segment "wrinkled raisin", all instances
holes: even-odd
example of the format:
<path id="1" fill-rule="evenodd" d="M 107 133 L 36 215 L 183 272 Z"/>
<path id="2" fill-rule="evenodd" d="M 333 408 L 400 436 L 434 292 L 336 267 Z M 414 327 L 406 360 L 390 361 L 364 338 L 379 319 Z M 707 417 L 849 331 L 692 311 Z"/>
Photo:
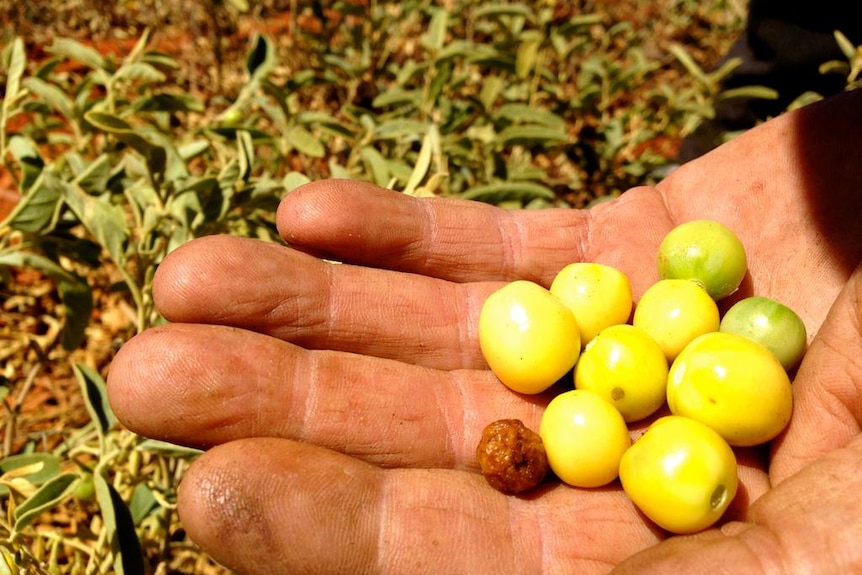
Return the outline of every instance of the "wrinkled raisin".
<path id="1" fill-rule="evenodd" d="M 511 494 L 520 493 L 534 488 L 540 484 L 548 472 L 549 467 L 542 439 L 537 433 L 529 429 L 519 419 L 501 419 L 486 426 L 477 448 L 477 459 L 484 477 L 491 486 L 504 493 Z"/>

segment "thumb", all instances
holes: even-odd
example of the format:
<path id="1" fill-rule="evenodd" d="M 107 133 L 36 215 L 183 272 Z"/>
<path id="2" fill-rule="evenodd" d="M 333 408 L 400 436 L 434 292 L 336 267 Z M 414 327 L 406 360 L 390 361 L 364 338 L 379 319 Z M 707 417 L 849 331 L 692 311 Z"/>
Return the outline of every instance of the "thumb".
<path id="1" fill-rule="evenodd" d="M 770 465 L 770 477 L 774 486 L 827 452 L 846 446 L 850 440 L 859 435 L 862 418 L 862 263 L 852 274 L 832 306 L 822 326 L 808 349 L 794 381 L 794 411 L 786 432 L 772 444 L 774 456 Z"/>
<path id="2" fill-rule="evenodd" d="M 696 575 L 798 573 L 824 574 L 859 572 L 862 567 L 862 521 L 858 521 L 862 513 L 862 437 L 858 437 L 845 447 L 821 457 L 761 497 L 750 507 L 744 521 L 734 522 L 696 535 L 672 537 L 627 559 L 613 571 L 613 575 L 661 575 L 669 573 Z"/>
<path id="3" fill-rule="evenodd" d="M 772 488 L 753 502 L 741 519 L 696 535 L 672 537 L 629 558 L 614 571 L 615 575 L 681 573 L 696 575 L 731 573 L 763 574 L 770 573 L 825 573 L 856 572 L 862 569 L 862 521 L 862 436 L 859 424 L 862 412 L 862 269 L 859 265 L 833 304 L 827 317 L 808 350 L 794 382 L 794 413 L 787 431 L 775 442 L 770 469 Z"/>

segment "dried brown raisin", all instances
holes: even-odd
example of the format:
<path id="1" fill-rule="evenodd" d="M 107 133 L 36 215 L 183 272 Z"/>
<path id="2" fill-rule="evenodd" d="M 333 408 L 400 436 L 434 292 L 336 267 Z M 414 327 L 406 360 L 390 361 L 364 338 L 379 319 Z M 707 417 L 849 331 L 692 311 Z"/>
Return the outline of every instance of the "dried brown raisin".
<path id="1" fill-rule="evenodd" d="M 512 494 L 520 493 L 534 488 L 540 484 L 548 472 L 549 467 L 542 439 L 537 433 L 529 429 L 519 419 L 501 419 L 486 426 L 477 448 L 477 459 L 483 475 L 490 485 L 503 493 Z"/>

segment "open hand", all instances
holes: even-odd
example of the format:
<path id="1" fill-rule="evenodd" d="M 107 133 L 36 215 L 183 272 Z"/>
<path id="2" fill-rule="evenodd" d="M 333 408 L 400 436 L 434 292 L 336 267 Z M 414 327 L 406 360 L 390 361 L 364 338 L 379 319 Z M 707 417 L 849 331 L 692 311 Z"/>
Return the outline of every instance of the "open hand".
<path id="1" fill-rule="evenodd" d="M 110 401 L 123 424 L 142 435 L 208 449 L 187 473 L 180 490 L 180 515 L 189 534 L 218 560 L 240 573 L 608 573 L 715 573 L 728 564 L 732 572 L 839 572 L 862 567 L 862 438 L 862 267 L 862 169 L 862 95 L 860 91 L 780 117 L 679 169 L 656 188 L 636 188 L 591 210 L 507 211 L 483 204 L 447 199 L 417 199 L 353 181 L 322 181 L 288 194 L 278 212 L 278 225 L 287 247 L 234 237 L 208 237 L 191 242 L 171 254 L 157 271 L 155 296 L 159 310 L 172 324 L 148 330 L 124 345 L 109 373 Z M 487 369 L 477 346 L 476 325 L 483 299 L 504 282 L 523 277 L 548 285 L 558 270 L 572 261 L 596 261 L 616 266 L 630 276 L 636 299 L 657 277 L 655 258 L 660 240 L 675 224 L 695 218 L 717 219 L 733 229 L 746 246 L 750 271 L 738 295 L 772 296 L 798 311 L 813 338 L 794 381 L 795 411 L 789 428 L 770 448 L 739 451 L 741 491 L 722 526 L 691 537 L 671 537 L 647 522 L 616 484 L 588 491 L 550 483 L 526 497 L 506 496 L 492 489 L 478 472 L 474 451 L 483 426 L 499 418 L 519 418 L 535 430 L 550 395 L 523 397 L 508 391 Z"/>

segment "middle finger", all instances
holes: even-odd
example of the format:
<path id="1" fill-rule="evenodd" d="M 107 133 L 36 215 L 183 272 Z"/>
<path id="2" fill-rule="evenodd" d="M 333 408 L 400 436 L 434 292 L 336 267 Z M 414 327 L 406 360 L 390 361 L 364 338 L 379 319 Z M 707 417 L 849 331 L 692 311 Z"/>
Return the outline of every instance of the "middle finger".
<path id="1" fill-rule="evenodd" d="M 475 449 L 484 425 L 500 418 L 520 418 L 532 429 L 537 429 L 543 407 L 550 395 L 520 396 L 509 391 L 488 370 L 441 370 L 341 352 L 307 350 L 269 336 L 225 326 L 175 324 L 151 329 L 130 340 L 114 358 L 108 384 L 111 404 L 121 420 L 131 430 L 145 436 L 191 446 L 206 447 L 245 437 L 279 437 L 305 441 L 345 453 L 382 466 L 476 468 Z"/>
<path id="2" fill-rule="evenodd" d="M 478 312 L 485 298 L 498 284 L 493 282 L 462 284 L 419 275 L 341 264 L 332 264 L 284 246 L 235 237 L 213 236 L 198 239 L 176 250 L 160 265 L 156 278 L 154 295 L 160 311 L 169 321 L 228 325 L 260 332 L 307 348 L 339 350 L 392 359 L 439 369 L 486 368 L 476 337 Z"/>

